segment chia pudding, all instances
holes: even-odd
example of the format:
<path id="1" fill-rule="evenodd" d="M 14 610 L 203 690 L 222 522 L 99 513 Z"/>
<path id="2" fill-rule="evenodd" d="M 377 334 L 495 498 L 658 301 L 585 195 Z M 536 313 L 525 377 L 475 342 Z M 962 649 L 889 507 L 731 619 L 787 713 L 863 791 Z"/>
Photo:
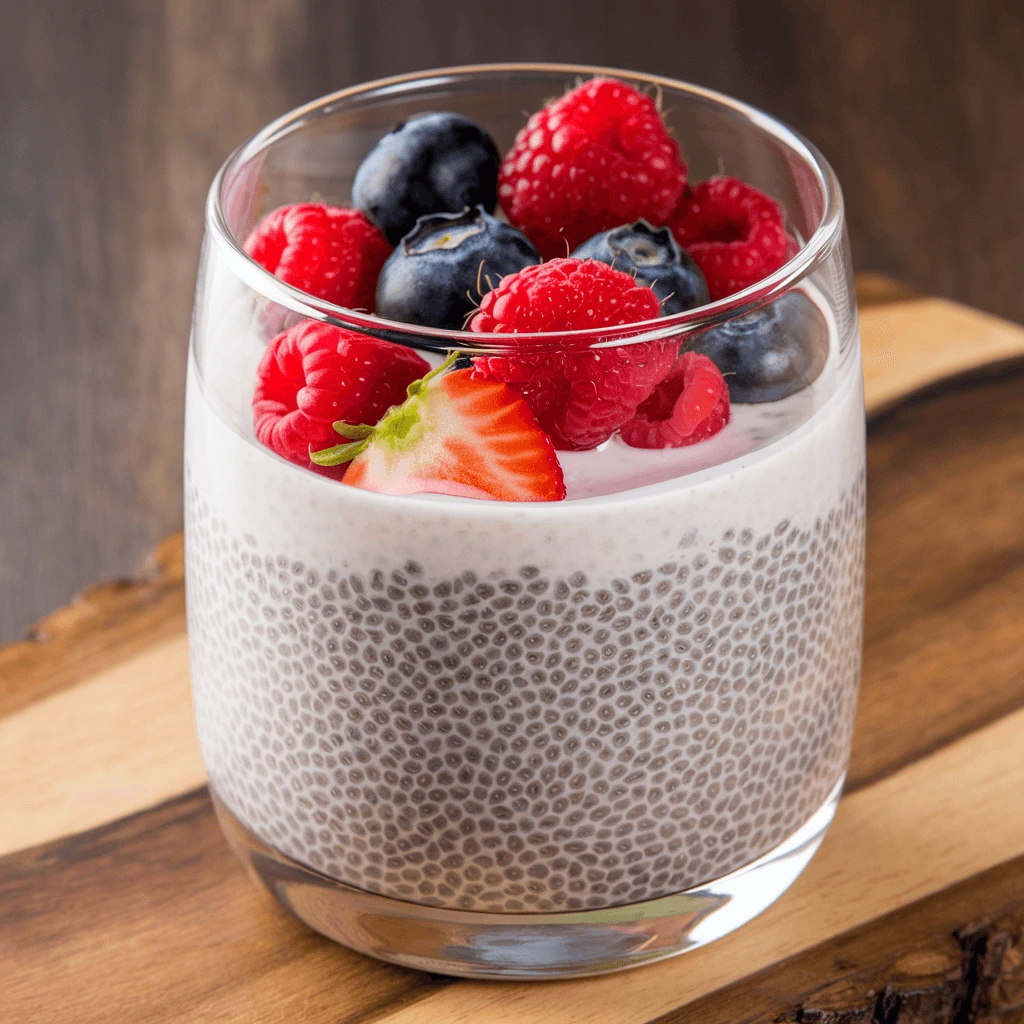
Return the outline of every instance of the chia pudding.
<path id="1" fill-rule="evenodd" d="M 439 496 L 401 498 L 358 491 L 303 471 L 266 452 L 218 410 L 193 362 L 188 386 L 186 500 L 190 640 L 197 728 L 212 786 L 231 811 L 261 839 L 298 861 L 361 889 L 431 905 L 504 912 L 603 908 L 678 892 L 736 869 L 778 845 L 821 805 L 846 769 L 859 678 L 863 559 L 864 447 L 859 363 L 851 358 L 778 407 L 748 406 L 699 455 L 748 450 L 719 465 L 596 498 L 613 477 L 657 479 L 699 448 L 661 452 L 609 449 L 569 456 L 567 502 L 521 506 Z"/>
<path id="2" fill-rule="evenodd" d="M 840 247 L 817 275 L 795 279 L 722 333 L 649 343 L 663 382 L 691 355 L 716 375 L 720 404 L 690 416 L 704 433 L 656 447 L 667 422 L 677 424 L 689 377 L 658 408 L 654 392 L 627 415 L 652 420 L 631 432 L 625 419 L 583 444 L 500 359 L 479 359 L 451 371 L 440 346 L 413 343 L 431 372 L 363 421 L 337 414 L 335 449 L 264 429 L 257 405 L 275 346 L 311 312 L 278 306 L 279 291 L 257 292 L 234 241 L 208 244 L 203 269 L 189 361 L 185 448 L 185 514 L 189 640 L 197 730 L 211 788 L 245 830 L 292 861 L 354 888 L 411 904 L 503 915 L 599 910 L 659 899 L 723 878 L 779 848 L 837 796 L 848 762 L 860 670 L 864 558 L 865 445 L 859 344 Z M 470 486 L 385 488 L 398 461 L 372 460 L 375 445 L 407 443 L 398 414 L 461 373 L 511 390 L 533 431 L 543 431 L 558 490 L 538 499 L 482 500 Z M 461 274 L 450 253 L 471 236 L 474 246 L 514 244 L 502 282 L 584 259 L 551 257 L 481 205 L 476 212 L 430 214 L 415 221 L 416 248 L 393 248 L 379 281 L 417 282 L 405 260 L 443 249 L 443 273 Z M 770 393 L 744 378 L 746 350 L 727 332 L 793 310 L 817 324 L 817 363 L 796 388 Z M 627 227 L 632 241 L 671 246 L 681 286 L 663 287 L 653 308 L 688 295 L 682 310 L 717 300 L 722 275 L 706 262 L 711 294 L 668 232 L 639 218 Z M 586 260 L 600 261 L 615 241 L 607 231 L 586 242 Z M 656 291 L 663 278 L 634 273 L 622 288 Z M 454 299 L 435 326 L 463 319 Z M 456 234 L 431 249 L 436 223 Z M 435 135 L 458 118 L 430 114 Z M 417 309 L 404 291 L 388 309 Z M 485 296 L 473 324 L 499 305 Z"/>

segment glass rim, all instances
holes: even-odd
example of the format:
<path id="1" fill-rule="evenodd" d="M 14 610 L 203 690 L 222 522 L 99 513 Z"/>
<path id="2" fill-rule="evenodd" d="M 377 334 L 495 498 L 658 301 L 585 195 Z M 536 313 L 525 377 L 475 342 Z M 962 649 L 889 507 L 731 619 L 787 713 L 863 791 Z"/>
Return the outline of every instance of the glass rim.
<path id="1" fill-rule="evenodd" d="M 393 95 L 422 85 L 503 73 L 544 74 L 585 77 L 609 77 L 684 94 L 724 107 L 752 126 L 773 137 L 810 170 L 823 198 L 823 212 L 817 228 L 784 265 L 758 282 L 727 297 L 683 312 L 635 323 L 571 331 L 515 333 L 516 345 L 525 341 L 563 348 L 567 340 L 581 347 L 604 348 L 661 340 L 697 332 L 773 301 L 796 286 L 827 258 L 842 236 L 844 212 L 841 189 L 832 167 L 814 144 L 770 114 L 720 92 L 667 77 L 600 66 L 533 62 L 476 64 L 413 72 L 358 84 L 317 98 L 284 114 L 236 147 L 217 171 L 206 198 L 206 227 L 233 271 L 254 292 L 303 317 L 324 322 L 389 341 L 435 351 L 456 351 L 477 355 L 509 350 L 510 333 L 483 333 L 426 327 L 386 319 L 324 301 L 280 280 L 250 257 L 230 230 L 223 206 L 225 181 L 232 171 L 266 151 L 274 142 L 300 128 L 309 118 L 327 115 L 341 103 L 378 94 Z"/>

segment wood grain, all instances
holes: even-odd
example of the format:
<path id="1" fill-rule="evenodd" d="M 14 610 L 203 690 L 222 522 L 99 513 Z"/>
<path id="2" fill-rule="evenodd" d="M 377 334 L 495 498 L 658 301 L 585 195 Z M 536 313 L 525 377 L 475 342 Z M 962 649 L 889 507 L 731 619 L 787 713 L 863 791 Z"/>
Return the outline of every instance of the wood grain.
<path id="1" fill-rule="evenodd" d="M 0 374 L 0 641 L 9 639 L 92 581 L 131 575 L 143 553 L 181 523 L 181 440 L 185 348 L 202 227 L 203 196 L 218 163 L 247 134 L 299 102 L 367 78 L 461 62 L 516 59 L 570 61 L 628 67 L 690 79 L 760 104 L 812 138 L 833 162 L 845 189 L 855 266 L 893 273 L 928 294 L 941 294 L 1022 321 L 1024 310 L 1024 168 L 1019 120 L 1024 86 L 1024 10 L 1020 5 L 904 0 L 784 0 L 764 6 L 729 0 L 648 0 L 639 18 L 629 4 L 601 4 L 600 15 L 574 0 L 527 0 L 482 8 L 465 0 L 265 0 L 105 0 L 104 4 L 7 3 L 0 54 L 0 306 L 3 310 Z"/>
<path id="2" fill-rule="evenodd" d="M 939 398 L 910 403 L 871 425 L 868 446 L 868 542 L 864 669 L 849 782 L 852 787 L 862 785 L 980 725 L 1024 705 L 1024 416 L 1024 378 L 1019 371 L 976 387 L 954 385 Z"/>
<path id="3" fill-rule="evenodd" d="M 1022 997 L 1021 931 L 1024 924 L 1024 859 L 1014 859 L 879 919 L 659 1018 L 655 1024 L 767 1024 L 778 1021 L 864 1021 L 873 1024 L 908 1024 L 912 1018 L 929 1022 L 954 1019 L 989 1023 L 1005 1013 L 1020 1010 Z"/>
<path id="4" fill-rule="evenodd" d="M 205 781 L 206 775 L 195 739 L 185 637 L 179 634 L 54 696 L 36 702 L 13 715 L 0 719 L 0 760 L 10 772 L 1 801 L 4 825 L 0 834 L 0 853 L 35 845 L 61 835 L 82 831 L 190 790 Z"/>
<path id="5" fill-rule="evenodd" d="M 895 404 L 914 391 L 981 365 L 997 363 L 1024 355 L 1024 332 L 1019 325 L 941 299 L 919 299 L 888 304 L 865 318 L 864 373 L 866 393 L 870 395 L 870 412 L 878 413 Z"/>
<path id="6" fill-rule="evenodd" d="M 334 1022 L 372 1019 L 381 1008 L 399 1005 L 412 994 L 437 987 L 427 976 L 383 965 L 328 942 L 298 923 L 252 885 L 224 843 L 204 791 L 179 798 L 143 815 L 0 862 L 0 976 L 4 977 L 0 1017 L 4 1022 L 110 1022 L 112 1010 L 118 1021 L 169 1024 L 173 1022 Z"/>

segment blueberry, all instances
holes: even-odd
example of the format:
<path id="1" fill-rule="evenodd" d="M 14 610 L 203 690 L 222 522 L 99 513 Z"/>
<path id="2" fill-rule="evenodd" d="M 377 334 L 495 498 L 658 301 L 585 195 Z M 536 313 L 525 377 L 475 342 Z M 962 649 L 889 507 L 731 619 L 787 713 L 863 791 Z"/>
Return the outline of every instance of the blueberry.
<path id="1" fill-rule="evenodd" d="M 727 381 L 731 401 L 735 403 L 761 403 L 779 401 L 806 387 L 818 377 L 826 362 L 829 344 L 828 324 L 819 308 L 802 292 L 792 291 L 776 301 L 749 314 L 721 324 L 693 337 L 685 347 L 705 354 L 715 362 Z"/>
<path id="2" fill-rule="evenodd" d="M 479 206 L 456 214 L 444 213 L 421 217 L 413 230 L 402 239 L 381 270 L 376 291 L 376 311 L 379 316 L 408 323 L 440 328 L 461 329 L 468 314 L 478 305 L 482 294 L 496 286 L 501 278 L 540 262 L 538 254 L 526 237 L 509 225 L 496 219 Z"/>
<path id="3" fill-rule="evenodd" d="M 633 224 L 621 226 L 594 236 L 578 247 L 571 255 L 576 258 L 597 260 L 630 274 L 653 289 L 662 304 L 662 315 L 670 315 L 710 302 L 709 293 L 703 274 L 688 253 L 681 249 L 668 228 L 655 229 L 646 220 L 639 220 Z"/>
<path id="4" fill-rule="evenodd" d="M 421 216 L 443 212 L 455 213 L 480 204 L 490 214 L 497 204 L 497 181 L 500 159 L 494 142 L 484 130 L 468 119 L 453 113 L 433 113 L 414 118 L 400 125 L 380 140 L 357 170 L 352 189 L 352 203 L 376 223 L 391 244 L 396 245 L 414 227 Z"/>

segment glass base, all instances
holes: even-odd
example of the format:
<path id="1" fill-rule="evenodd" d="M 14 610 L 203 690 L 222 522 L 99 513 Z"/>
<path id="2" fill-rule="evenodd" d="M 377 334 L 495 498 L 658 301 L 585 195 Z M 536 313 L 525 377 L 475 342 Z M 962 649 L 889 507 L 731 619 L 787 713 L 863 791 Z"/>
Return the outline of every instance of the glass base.
<path id="1" fill-rule="evenodd" d="M 323 935 L 369 956 L 420 970 L 469 978 L 542 979 L 569 978 L 613 972 L 664 959 L 706 944 L 738 928 L 766 909 L 790 886 L 816 852 L 833 817 L 844 784 L 842 777 L 813 816 L 783 843 L 751 863 L 723 877 L 679 893 L 636 904 L 570 913 L 494 914 L 430 907 L 356 889 L 296 862 L 265 844 L 241 823 L 211 790 L 214 806 L 228 841 L 255 881 L 267 888 L 292 914 Z"/>
<path id="2" fill-rule="evenodd" d="M 641 966 L 710 943 L 751 920 L 789 888 L 819 847 L 844 787 L 842 777 L 816 812 L 790 838 L 760 858 L 716 880 L 683 892 L 640 903 L 567 913 L 483 913 L 426 906 L 355 889 L 303 865 L 264 844 L 213 795 L 213 803 L 228 841 L 258 885 L 264 886 L 307 926 L 353 949 L 405 967 L 466 978 L 576 978 Z"/>

